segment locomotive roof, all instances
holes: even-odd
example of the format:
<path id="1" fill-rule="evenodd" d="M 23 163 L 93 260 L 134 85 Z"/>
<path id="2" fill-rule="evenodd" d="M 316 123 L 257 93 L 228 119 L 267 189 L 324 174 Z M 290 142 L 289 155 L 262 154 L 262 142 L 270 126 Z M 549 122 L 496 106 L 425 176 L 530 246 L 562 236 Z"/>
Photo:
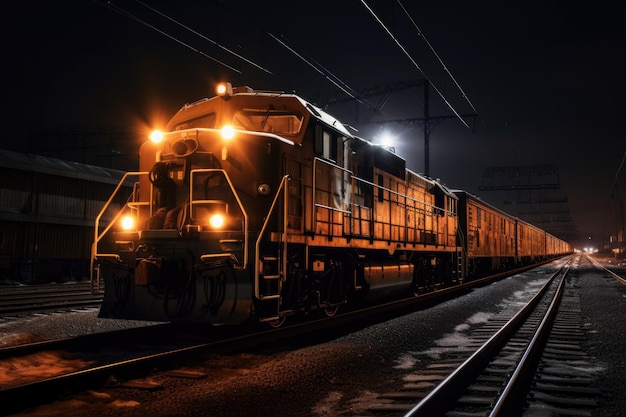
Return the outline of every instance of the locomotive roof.
<path id="1" fill-rule="evenodd" d="M 353 137 L 353 136 L 340 121 L 333 116 L 327 113 L 320 108 L 298 96 L 295 96 L 310 112 L 313 116 L 322 121 L 326 124 L 332 127 L 338 131 L 345 136 L 349 137 Z"/>
<path id="2" fill-rule="evenodd" d="M 233 90 L 237 91 L 236 95 L 248 95 L 274 97 L 292 97 L 298 100 L 303 107 L 307 109 L 309 114 L 322 121 L 337 130 L 344 135 L 349 137 L 353 136 L 340 121 L 317 106 L 298 95 L 294 93 L 287 93 L 280 91 L 254 90 L 249 87 L 238 87 Z"/>
<path id="3" fill-rule="evenodd" d="M 467 191 L 459 189 L 453 189 L 452 192 L 458 196 L 461 195 L 465 195 L 469 199 L 479 202 L 483 205 L 488 207 L 493 210 L 506 215 L 509 217 L 515 217 L 490 203 L 487 202 L 480 197 Z"/>
<path id="4" fill-rule="evenodd" d="M 306 118 L 305 123 L 312 117 L 322 122 L 342 135 L 349 137 L 354 137 L 340 121 L 314 104 L 295 94 L 290 93 L 254 90 L 246 87 L 233 88 L 233 94 L 229 97 L 216 96 L 202 99 L 192 103 L 186 104 L 172 117 L 167 126 L 168 130 L 185 120 L 194 118 L 210 112 L 223 113 L 227 106 L 245 108 L 266 109 L 281 104 L 274 109 L 299 111 Z M 225 110 L 229 116 L 233 112 Z"/>
<path id="5" fill-rule="evenodd" d="M 458 196 L 447 187 L 438 180 L 431 180 L 436 188 L 433 189 L 433 193 L 440 192 L 440 193 L 449 197 L 455 200 L 458 200 Z"/>
<path id="6" fill-rule="evenodd" d="M 516 216 L 506 212 L 490 203 L 487 202 L 481 198 L 471 193 L 464 190 L 456 189 L 452 191 L 458 195 L 465 195 L 469 199 L 479 202 L 483 205 L 488 207 L 492 210 L 508 217 L 517 219 L 518 221 L 526 224 L 534 228 L 540 229 L 538 227 Z"/>

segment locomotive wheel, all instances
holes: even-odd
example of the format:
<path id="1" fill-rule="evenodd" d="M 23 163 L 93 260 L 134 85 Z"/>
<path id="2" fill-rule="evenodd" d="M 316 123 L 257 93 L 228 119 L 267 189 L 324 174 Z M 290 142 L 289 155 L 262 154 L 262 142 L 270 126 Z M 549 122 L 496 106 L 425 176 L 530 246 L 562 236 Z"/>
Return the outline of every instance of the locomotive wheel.
<path id="1" fill-rule="evenodd" d="M 339 305 L 333 305 L 335 306 L 324 307 L 323 310 L 326 317 L 332 317 L 336 315 L 339 309 Z"/>
<path id="2" fill-rule="evenodd" d="M 418 283 L 414 283 L 412 286 L 412 292 L 414 296 L 418 296 L 422 294 L 423 292 L 423 290 L 416 284 Z"/>
<path id="3" fill-rule="evenodd" d="M 275 320 L 273 320 L 266 322 L 269 327 L 272 328 L 278 328 L 282 326 L 285 322 L 286 320 L 286 316 L 282 316 Z"/>

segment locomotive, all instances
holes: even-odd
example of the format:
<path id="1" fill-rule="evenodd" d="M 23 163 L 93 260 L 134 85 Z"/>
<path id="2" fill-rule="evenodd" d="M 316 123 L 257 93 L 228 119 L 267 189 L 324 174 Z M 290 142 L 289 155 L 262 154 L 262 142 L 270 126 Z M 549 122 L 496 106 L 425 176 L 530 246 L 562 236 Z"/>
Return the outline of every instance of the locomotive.
<path id="1" fill-rule="evenodd" d="M 215 96 L 184 105 L 161 131 L 155 131 L 139 150 L 139 171 L 127 173 L 97 218 L 91 260 L 92 282 L 104 281 L 104 293 L 99 316 L 108 318 L 235 325 L 250 321 L 280 326 L 289 315 L 316 312 L 332 317 L 341 306 L 372 302 L 458 284 L 472 277 L 476 264 L 467 258 L 476 250 L 468 245 L 468 222 L 459 215 L 459 202 L 467 201 L 468 194 L 453 191 L 439 182 L 408 170 L 405 160 L 388 149 L 353 134 L 337 119 L 296 94 L 257 90 L 220 83 Z M 555 254 L 542 253 L 541 257 L 565 254 L 570 249 L 566 243 Z M 531 260 L 512 255 L 511 261 Z"/>

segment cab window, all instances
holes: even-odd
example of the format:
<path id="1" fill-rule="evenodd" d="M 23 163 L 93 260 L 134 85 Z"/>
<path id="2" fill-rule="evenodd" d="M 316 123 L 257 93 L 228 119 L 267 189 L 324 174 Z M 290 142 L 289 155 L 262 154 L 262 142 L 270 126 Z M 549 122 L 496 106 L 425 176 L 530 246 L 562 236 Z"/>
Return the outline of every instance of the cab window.
<path id="1" fill-rule="evenodd" d="M 232 121 L 233 127 L 245 130 L 260 132 L 266 132 L 281 135 L 293 136 L 299 134 L 303 123 L 303 116 L 292 111 L 279 111 L 271 109 L 242 109 L 236 111 L 233 116 Z"/>
<path id="2" fill-rule="evenodd" d="M 323 158 L 334 162 L 338 162 L 338 154 L 339 156 L 338 147 L 338 141 L 337 137 L 333 135 L 330 131 L 324 130 L 320 125 L 316 126 L 315 139 L 315 153 Z"/>
<path id="3" fill-rule="evenodd" d="M 176 131 L 181 130 L 199 128 L 215 128 L 215 123 L 216 117 L 215 113 L 211 113 L 205 115 L 176 124 L 172 130 Z"/>

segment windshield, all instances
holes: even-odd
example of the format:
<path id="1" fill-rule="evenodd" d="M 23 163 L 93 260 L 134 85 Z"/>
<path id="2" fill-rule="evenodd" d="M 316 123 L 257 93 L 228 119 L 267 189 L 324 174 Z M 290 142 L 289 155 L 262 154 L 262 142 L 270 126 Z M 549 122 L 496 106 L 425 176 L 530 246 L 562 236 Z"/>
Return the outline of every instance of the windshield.
<path id="1" fill-rule="evenodd" d="M 172 130 L 176 131 L 180 130 L 198 128 L 214 128 L 215 126 L 216 117 L 215 113 L 209 113 L 196 118 L 192 119 L 176 124 Z"/>
<path id="2" fill-rule="evenodd" d="M 244 130 L 273 133 L 279 135 L 298 135 L 302 126 L 303 116 L 292 111 L 278 111 L 270 109 L 242 109 L 235 112 L 232 122 L 234 127 L 239 128 Z"/>

